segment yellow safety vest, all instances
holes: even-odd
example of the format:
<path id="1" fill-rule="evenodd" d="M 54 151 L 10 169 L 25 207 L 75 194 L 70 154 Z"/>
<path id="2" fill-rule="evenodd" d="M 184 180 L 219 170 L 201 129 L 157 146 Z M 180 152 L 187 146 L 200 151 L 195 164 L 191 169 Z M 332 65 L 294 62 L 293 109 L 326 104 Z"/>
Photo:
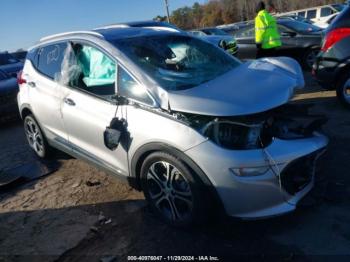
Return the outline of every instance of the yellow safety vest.
<path id="1" fill-rule="evenodd" d="M 269 14 L 266 10 L 261 10 L 257 15 L 255 19 L 255 40 L 257 44 L 262 44 L 262 48 L 264 49 L 268 49 L 281 46 L 282 45 L 280 36 L 278 30 L 276 21 L 274 17 Z"/>

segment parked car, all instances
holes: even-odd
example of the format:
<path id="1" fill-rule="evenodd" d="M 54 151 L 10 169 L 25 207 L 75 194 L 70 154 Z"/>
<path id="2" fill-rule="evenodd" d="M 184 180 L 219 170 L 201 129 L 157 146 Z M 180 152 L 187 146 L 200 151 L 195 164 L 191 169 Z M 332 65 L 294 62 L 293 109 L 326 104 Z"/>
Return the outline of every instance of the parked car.
<path id="1" fill-rule="evenodd" d="M 22 70 L 24 64 L 12 56 L 8 53 L 0 53 L 0 70 L 1 70 L 14 77 L 17 77 L 17 73 Z"/>
<path id="2" fill-rule="evenodd" d="M 296 15 L 290 14 L 292 15 L 277 15 L 276 18 L 279 19 L 287 19 L 296 21 L 305 23 L 309 24 L 313 24 L 314 23 L 310 20 L 304 17 Z"/>
<path id="3" fill-rule="evenodd" d="M 350 33 L 350 7 L 347 7 L 331 24 L 326 30 L 321 51 L 317 57 L 313 69 L 313 73 L 320 84 L 327 89 L 336 89 L 337 95 L 342 103 L 350 108 Z"/>
<path id="4" fill-rule="evenodd" d="M 11 117 L 15 115 L 18 115 L 18 109 L 16 97 L 17 97 L 18 90 L 18 86 L 16 78 L 12 77 L 6 73 L 4 71 L 0 70 L 0 119 Z"/>
<path id="5" fill-rule="evenodd" d="M 11 52 L 11 56 L 12 56 L 16 59 L 23 63 L 26 57 L 27 53 L 27 51 L 17 51 L 12 53 Z"/>
<path id="6" fill-rule="evenodd" d="M 296 59 L 307 69 L 311 69 L 317 55 L 320 49 L 322 37 L 322 32 L 320 28 L 312 25 L 286 19 L 279 19 L 277 21 L 279 33 L 281 34 L 282 46 L 276 49 L 276 56 L 288 56 Z M 254 59 L 256 55 L 255 31 L 254 24 L 252 24 L 238 31 L 233 34 L 239 47 L 239 52 L 238 57 L 242 59 Z"/>
<path id="7" fill-rule="evenodd" d="M 213 44 L 222 48 L 226 51 L 232 55 L 237 55 L 238 49 L 238 47 L 236 41 L 233 36 L 230 35 L 224 31 L 220 29 L 213 27 L 211 28 L 205 28 L 193 30 L 190 30 L 189 33 L 193 35 L 201 38 Z"/>
<path id="8" fill-rule="evenodd" d="M 330 15 L 328 18 L 321 21 L 315 22 L 314 25 L 319 27 L 323 29 L 326 29 L 336 17 L 339 13 L 335 13 L 335 14 Z"/>
<path id="9" fill-rule="evenodd" d="M 281 15 L 296 15 L 307 18 L 313 22 L 321 22 L 326 20 L 331 16 L 340 12 L 344 9 L 345 5 L 343 4 L 331 4 L 329 5 L 319 6 L 293 11 L 280 14 Z"/>
<path id="10" fill-rule="evenodd" d="M 328 139 L 318 131 L 320 120 L 309 115 L 306 122 L 297 119 L 299 110 L 288 103 L 295 89 L 304 87 L 303 73 L 297 62 L 289 58 L 270 58 L 244 63 L 209 43 L 185 33 L 159 28 L 115 28 L 111 27 L 92 31 L 66 33 L 45 38 L 29 50 L 23 71 L 19 77 L 20 88 L 18 102 L 28 142 L 39 158 L 47 157 L 52 146 L 92 163 L 108 172 L 126 179 L 134 187 L 143 191 L 147 200 L 154 211 L 167 222 L 176 226 L 184 226 L 203 220 L 223 209 L 230 216 L 248 219 L 273 216 L 293 211 L 300 199 L 310 191 L 313 185 L 315 163 L 326 147 Z"/>

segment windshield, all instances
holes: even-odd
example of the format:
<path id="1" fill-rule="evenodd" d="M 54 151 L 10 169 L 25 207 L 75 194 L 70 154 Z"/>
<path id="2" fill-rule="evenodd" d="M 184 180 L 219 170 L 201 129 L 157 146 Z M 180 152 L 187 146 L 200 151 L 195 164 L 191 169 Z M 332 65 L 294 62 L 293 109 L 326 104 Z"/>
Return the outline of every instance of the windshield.
<path id="1" fill-rule="evenodd" d="M 13 57 L 9 54 L 0 54 L 0 65 L 4 65 L 16 63 L 19 61 Z"/>
<path id="2" fill-rule="evenodd" d="M 343 10 L 345 6 L 346 5 L 340 4 L 333 4 L 332 7 L 334 8 L 339 12 Z"/>
<path id="3" fill-rule="evenodd" d="M 298 32 L 302 33 L 313 32 L 317 32 L 322 30 L 322 29 L 314 25 L 301 22 L 295 21 L 286 21 L 281 24 L 284 25 Z"/>
<path id="4" fill-rule="evenodd" d="M 216 28 L 211 28 L 209 29 L 202 29 L 202 31 L 209 35 L 227 35 L 229 34 L 224 31 L 220 29 Z"/>
<path id="5" fill-rule="evenodd" d="M 219 76 L 240 65 L 240 62 L 211 44 L 196 38 L 188 36 L 174 35 L 164 35 L 160 36 L 136 37 L 133 38 L 123 39 L 114 41 L 115 45 L 134 62 L 139 66 L 164 88 L 168 90 L 179 90 L 188 89 L 214 79 Z"/>

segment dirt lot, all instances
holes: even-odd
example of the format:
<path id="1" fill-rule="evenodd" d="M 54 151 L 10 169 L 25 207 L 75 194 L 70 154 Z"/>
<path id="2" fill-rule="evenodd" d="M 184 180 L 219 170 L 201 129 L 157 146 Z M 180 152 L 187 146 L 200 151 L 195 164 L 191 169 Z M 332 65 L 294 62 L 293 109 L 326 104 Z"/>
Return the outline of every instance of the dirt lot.
<path id="1" fill-rule="evenodd" d="M 271 256 L 288 261 L 301 260 L 310 255 L 309 259 L 323 258 L 330 259 L 332 255 L 350 255 L 350 113 L 341 106 L 332 91 L 321 91 L 307 74 L 307 88 L 296 96 L 296 103 L 314 103 L 313 111 L 330 117 L 325 129 L 330 139 L 329 149 L 319 166 L 317 186 L 294 213 L 273 219 L 257 221 L 239 221 L 228 219 L 200 228 L 185 231 L 171 228 L 160 223 L 147 208 L 142 194 L 115 179 L 81 161 L 62 156 L 58 160 L 59 169 L 51 175 L 23 185 L 0 192 L 0 261 L 125 261 L 129 255 L 208 255 L 217 256 L 222 260 L 231 260 L 235 256 L 250 256 L 267 259 Z M 0 126 L 0 170 L 10 168 L 37 160 L 29 151 L 24 137 L 21 123 L 15 122 L 10 125 Z M 346 259 L 345 256 L 338 256 L 337 259 Z"/>

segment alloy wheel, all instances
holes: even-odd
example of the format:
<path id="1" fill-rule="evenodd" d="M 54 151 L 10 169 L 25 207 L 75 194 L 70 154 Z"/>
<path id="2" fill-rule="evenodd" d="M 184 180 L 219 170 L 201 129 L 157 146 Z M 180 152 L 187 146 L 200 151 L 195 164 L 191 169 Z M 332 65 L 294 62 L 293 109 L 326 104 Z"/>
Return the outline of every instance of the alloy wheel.
<path id="1" fill-rule="evenodd" d="M 310 50 L 307 54 L 305 58 L 306 58 L 306 63 L 309 68 L 313 68 L 312 67 L 316 59 L 318 52 L 318 50 Z"/>
<path id="2" fill-rule="evenodd" d="M 25 120 L 25 133 L 29 144 L 37 154 L 38 155 L 42 157 L 45 153 L 44 142 L 42 134 L 37 123 L 31 118 L 27 117 Z"/>
<path id="3" fill-rule="evenodd" d="M 349 104 L 350 104 L 350 79 L 348 79 L 345 83 L 343 87 L 343 92 L 345 101 Z"/>
<path id="4" fill-rule="evenodd" d="M 193 197 L 189 183 L 180 171 L 173 165 L 165 161 L 159 161 L 152 164 L 148 170 L 146 178 L 149 195 L 155 206 L 163 215 L 166 218 L 171 221 L 182 221 L 188 219 L 191 215 L 193 207 Z"/>

